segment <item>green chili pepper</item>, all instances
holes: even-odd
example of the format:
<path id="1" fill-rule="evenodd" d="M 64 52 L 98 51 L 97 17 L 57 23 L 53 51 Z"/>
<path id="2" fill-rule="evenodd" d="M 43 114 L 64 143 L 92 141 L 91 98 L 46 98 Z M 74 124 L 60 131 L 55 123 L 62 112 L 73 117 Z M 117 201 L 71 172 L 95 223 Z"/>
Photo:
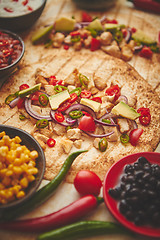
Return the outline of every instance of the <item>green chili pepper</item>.
<path id="1" fill-rule="evenodd" d="M 108 234 L 125 234 L 130 235 L 134 234 L 132 233 L 128 230 L 120 225 L 117 224 L 112 222 L 99 221 L 95 221 L 89 220 L 91 221 L 82 221 L 71 224 L 54 230 L 44 233 L 40 234 L 37 239 L 38 240 L 53 240 L 51 239 L 58 240 L 69 240 L 67 239 L 73 240 L 81 238 L 86 238 L 88 237 L 101 235 Z"/>
<path id="2" fill-rule="evenodd" d="M 53 42 L 51 39 L 50 41 L 46 42 L 44 46 L 46 47 L 44 48 L 47 48 L 51 46 Z"/>
<path id="3" fill-rule="evenodd" d="M 114 38 L 118 43 L 122 41 L 123 39 L 123 35 L 122 31 L 118 30 L 117 30 L 114 35 Z"/>
<path id="4" fill-rule="evenodd" d="M 73 110 L 75 111 L 71 111 L 69 114 L 69 115 L 72 119 L 76 119 L 81 117 L 83 113 L 81 112 L 83 111 Z"/>
<path id="5" fill-rule="evenodd" d="M 81 85 L 85 87 L 86 89 L 89 81 L 89 79 L 87 78 L 88 77 L 80 73 L 79 76 L 79 78 Z"/>
<path id="6" fill-rule="evenodd" d="M 20 114 L 19 117 L 20 121 L 21 120 L 27 119 L 26 118 L 24 115 Z"/>
<path id="7" fill-rule="evenodd" d="M 102 119 L 102 122 L 109 123 L 110 125 L 111 121 L 112 120 L 107 119 Z"/>
<path id="8" fill-rule="evenodd" d="M 41 94 L 39 97 L 39 101 L 42 106 L 47 106 L 47 105 L 49 101 L 49 99 L 46 94 Z"/>
<path id="9" fill-rule="evenodd" d="M 76 96 L 80 96 L 82 89 L 79 87 L 76 88 L 70 92 L 70 94 L 75 93 L 78 95 Z"/>
<path id="10" fill-rule="evenodd" d="M 40 189 L 34 194 L 30 200 L 26 202 L 22 205 L 17 208 L 10 209 L 7 213 L 5 210 L 4 214 L 1 214 L 1 217 L 2 221 L 10 220 L 29 212 L 33 210 L 39 206 L 51 197 L 62 181 L 63 181 L 67 174 L 72 164 L 76 157 L 80 155 L 82 153 L 87 152 L 87 150 L 79 150 L 81 151 L 72 152 L 74 153 L 70 154 L 64 162 L 59 172 L 56 177 L 52 180 L 46 185 Z"/>
<path id="11" fill-rule="evenodd" d="M 71 129 L 73 128 L 71 126 L 67 126 L 66 129 L 67 132 L 70 128 Z"/>
<path id="12" fill-rule="evenodd" d="M 96 30 L 89 28 L 88 29 L 90 32 L 92 36 L 92 37 L 96 38 L 98 34 Z"/>
<path id="13" fill-rule="evenodd" d="M 102 152 L 105 152 L 108 146 L 108 143 L 106 138 L 104 137 L 100 139 L 98 146 L 99 146 L 99 150 Z"/>
<path id="14" fill-rule="evenodd" d="M 80 35 L 72 37 L 71 38 L 71 42 L 76 43 L 74 42 L 79 42 L 81 39 Z"/>
<path id="15" fill-rule="evenodd" d="M 64 86 L 60 85 L 56 85 L 55 87 L 54 85 L 54 90 L 59 93 L 60 92 L 65 91 L 63 90 L 68 90 L 68 88 Z"/>
<path id="16" fill-rule="evenodd" d="M 15 94 L 10 94 L 5 100 L 5 102 L 7 105 L 17 97 Z"/>
<path id="17" fill-rule="evenodd" d="M 120 137 L 120 139 L 121 143 L 125 144 L 129 142 L 129 136 L 126 134 L 122 134 Z"/>
<path id="18" fill-rule="evenodd" d="M 48 126 L 49 123 L 47 119 L 41 119 L 36 122 L 36 127 L 40 129 L 42 128 L 46 128 L 44 127 Z"/>

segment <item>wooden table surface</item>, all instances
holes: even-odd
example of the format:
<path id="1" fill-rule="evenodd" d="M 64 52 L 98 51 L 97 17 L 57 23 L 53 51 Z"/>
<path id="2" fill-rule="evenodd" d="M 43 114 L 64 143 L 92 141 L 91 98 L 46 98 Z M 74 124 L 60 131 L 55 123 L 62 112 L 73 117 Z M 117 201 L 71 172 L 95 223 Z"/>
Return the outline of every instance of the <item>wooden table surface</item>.
<path id="1" fill-rule="evenodd" d="M 125 24 L 131 27 L 139 28 L 143 30 L 152 37 L 156 40 L 158 39 L 158 33 L 160 29 L 160 16 L 155 14 L 149 13 L 134 9 L 132 4 L 128 3 L 124 0 L 119 0 L 115 6 L 107 11 L 101 12 L 90 12 L 92 14 L 100 16 L 105 15 L 111 19 L 117 19 L 119 23 Z M 25 59 L 31 62 L 32 58 L 29 49 L 30 45 L 30 37 L 34 30 L 38 28 L 42 25 L 53 23 L 55 19 L 61 16 L 72 16 L 79 17 L 82 10 L 76 8 L 76 7 L 71 0 L 48 0 L 46 6 L 42 15 L 35 25 L 29 30 L 22 34 L 22 36 L 25 36 L 26 52 Z M 33 217 L 45 215 L 49 213 L 57 210 L 65 206 L 70 203 L 79 198 L 79 196 L 72 184 L 64 183 L 59 188 L 54 196 L 48 201 L 39 208 L 24 217 Z M 160 96 L 160 54 L 155 54 L 151 60 L 145 59 L 138 56 L 134 56 L 130 63 L 152 86 Z M 0 231 L 0 240 L 36 240 L 37 234 L 18 233 L 18 232 L 15 233 L 7 231 Z M 111 221 L 115 221 L 107 209 L 103 202 L 91 215 L 84 219 Z M 131 240 L 135 239 L 144 240 L 150 239 L 145 237 L 139 236 L 133 237 L 123 236 L 125 235 L 120 236 L 115 234 L 115 235 L 110 236 L 93 237 L 88 239 L 95 240 Z M 46 183 L 45 179 L 42 184 Z M 156 150 L 160 152 L 160 149 Z"/>

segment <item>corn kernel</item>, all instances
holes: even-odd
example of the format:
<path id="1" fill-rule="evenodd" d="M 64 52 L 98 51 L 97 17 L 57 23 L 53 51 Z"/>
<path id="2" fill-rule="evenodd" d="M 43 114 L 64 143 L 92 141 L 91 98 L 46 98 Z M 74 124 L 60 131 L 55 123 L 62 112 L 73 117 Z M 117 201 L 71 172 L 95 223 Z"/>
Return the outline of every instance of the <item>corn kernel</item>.
<path id="1" fill-rule="evenodd" d="M 36 168 L 31 168 L 27 170 L 27 173 L 31 175 L 34 175 L 38 173 L 38 169 Z"/>
<path id="2" fill-rule="evenodd" d="M 14 166 L 13 169 L 14 174 L 20 175 L 23 171 L 21 167 L 17 166 Z"/>
<path id="3" fill-rule="evenodd" d="M 23 191 L 19 191 L 16 196 L 18 199 L 23 198 L 25 196 L 25 192 Z"/>
<path id="4" fill-rule="evenodd" d="M 34 150 L 30 152 L 30 156 L 32 159 L 36 159 L 38 156 L 38 152 Z"/>
<path id="5" fill-rule="evenodd" d="M 13 137 L 13 141 L 16 143 L 20 143 L 21 141 L 20 137 L 17 136 L 16 135 L 14 139 Z"/>
<path id="6" fill-rule="evenodd" d="M 27 188 L 28 186 L 28 179 L 25 177 L 20 180 L 20 184 L 22 187 L 23 188 Z"/>
<path id="7" fill-rule="evenodd" d="M 29 182 L 31 182 L 35 180 L 35 176 L 31 175 L 28 175 L 27 178 Z"/>
<path id="8" fill-rule="evenodd" d="M 3 132 L 0 132 L 0 138 L 1 138 L 6 135 L 5 131 L 1 131 Z"/>

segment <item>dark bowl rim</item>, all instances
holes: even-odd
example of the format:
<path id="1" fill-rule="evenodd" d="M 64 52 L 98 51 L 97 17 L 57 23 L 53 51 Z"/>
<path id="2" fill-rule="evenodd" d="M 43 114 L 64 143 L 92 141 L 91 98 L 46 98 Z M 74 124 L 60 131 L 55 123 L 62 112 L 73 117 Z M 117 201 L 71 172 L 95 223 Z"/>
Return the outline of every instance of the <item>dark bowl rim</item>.
<path id="1" fill-rule="evenodd" d="M 20 55 L 16 60 L 16 61 L 6 67 L 2 68 L 0 68 L 0 72 L 3 71 L 4 71 L 11 68 L 19 62 L 22 58 L 24 54 L 25 50 L 25 46 L 24 42 L 20 36 L 16 33 L 12 32 L 12 31 L 0 28 L 0 32 L 8 33 L 9 34 L 15 38 L 19 40 L 22 46 L 22 51 Z"/>
<path id="2" fill-rule="evenodd" d="M 45 5 L 47 1 L 48 0 L 42 0 L 42 4 L 37 8 L 34 10 L 25 14 L 16 16 L 0 16 L 0 19 L 5 19 L 3 20 L 8 19 L 12 19 L 10 20 L 17 18 L 17 19 L 23 17 L 24 16 L 28 16 L 32 14 L 37 11 L 44 6 L 45 6 Z"/>
<path id="3" fill-rule="evenodd" d="M 44 152 L 42 148 L 36 139 L 26 131 L 24 130 L 10 125 L 0 124 L 0 128 L 6 128 L 8 130 L 10 129 L 15 130 L 15 134 L 16 136 L 16 132 L 21 132 L 21 134 L 26 135 L 35 142 L 35 143 L 37 146 L 39 154 L 40 152 L 39 156 L 41 156 L 41 160 L 43 163 L 43 167 L 41 171 L 41 173 L 36 183 L 36 185 L 34 185 L 34 189 L 33 191 L 28 193 L 24 198 L 17 200 L 14 201 L 4 205 L 0 205 L 0 211 L 6 211 L 18 205 L 20 205 L 27 201 L 28 200 L 32 197 L 39 187 L 43 179 L 43 178 L 45 171 L 46 164 L 46 160 Z M 8 132 L 7 135 L 9 135 Z M 3 131 L 5 131 L 4 129 Z M 23 139 L 22 140 L 23 142 Z"/>

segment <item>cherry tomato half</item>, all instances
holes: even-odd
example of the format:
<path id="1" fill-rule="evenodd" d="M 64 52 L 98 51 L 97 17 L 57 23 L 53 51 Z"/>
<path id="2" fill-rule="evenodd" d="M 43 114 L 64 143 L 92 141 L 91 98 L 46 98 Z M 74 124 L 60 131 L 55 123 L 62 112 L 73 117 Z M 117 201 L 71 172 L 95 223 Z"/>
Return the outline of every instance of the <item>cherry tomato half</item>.
<path id="1" fill-rule="evenodd" d="M 144 46 L 140 52 L 139 55 L 142 57 L 147 58 L 151 58 L 153 54 L 152 49 L 151 51 L 150 47 Z"/>
<path id="2" fill-rule="evenodd" d="M 94 117 L 85 115 L 81 117 L 79 124 L 79 129 L 80 129 L 84 131 L 94 132 L 96 127 L 95 128 L 95 123 L 93 118 Z"/>
<path id="3" fill-rule="evenodd" d="M 39 96 L 43 94 L 41 93 L 43 92 L 37 91 L 35 92 L 30 95 L 30 99 L 33 101 L 39 101 Z"/>
<path id="4" fill-rule="evenodd" d="M 97 102 L 102 103 L 102 99 L 99 97 L 95 97 L 90 100 L 92 100 Z"/>
<path id="5" fill-rule="evenodd" d="M 60 112 L 56 112 L 55 114 L 55 118 L 57 121 L 58 122 L 63 122 L 65 118 L 64 119 L 64 115 Z"/>
<path id="6" fill-rule="evenodd" d="M 88 12 L 83 11 L 82 14 L 82 22 L 91 22 L 92 20 L 92 16 L 87 13 Z"/>
<path id="7" fill-rule="evenodd" d="M 19 110 L 21 108 L 25 106 L 24 105 L 25 98 L 19 98 L 19 101 L 18 99 L 17 106 Z"/>
<path id="8" fill-rule="evenodd" d="M 27 84 L 23 84 L 19 86 L 19 89 L 20 91 L 25 89 L 29 88 L 29 85 Z"/>
<path id="9" fill-rule="evenodd" d="M 82 98 L 90 98 L 91 96 L 91 92 L 88 90 L 82 90 L 80 96 Z"/>
<path id="10" fill-rule="evenodd" d="M 143 132 L 143 129 L 138 128 L 136 129 L 131 130 L 131 131 L 129 135 L 129 140 L 131 144 L 131 145 L 136 146 L 139 139 Z"/>
<path id="11" fill-rule="evenodd" d="M 53 138 L 49 138 L 47 141 L 47 145 L 50 147 L 55 147 L 53 146 L 57 143 L 56 142 Z"/>
<path id="12" fill-rule="evenodd" d="M 99 49 L 101 45 L 101 44 L 100 40 L 96 39 L 97 38 L 92 38 L 91 45 L 91 51 L 94 51 Z"/>
<path id="13" fill-rule="evenodd" d="M 120 94 L 120 89 L 118 85 L 114 85 L 109 88 L 107 89 L 106 90 L 105 94 L 109 96 L 111 96 L 115 95 L 114 98 L 115 101 L 119 98 Z"/>
<path id="14" fill-rule="evenodd" d="M 53 75 L 54 76 L 50 76 L 49 80 L 49 84 L 54 86 L 58 85 L 62 85 L 63 87 L 63 81 L 61 80 L 57 80 L 55 76 Z"/>
<path id="15" fill-rule="evenodd" d="M 92 194 L 96 196 L 98 196 L 100 192 L 101 186 L 102 188 L 102 183 L 100 179 L 94 172 L 87 170 L 82 170 L 78 172 L 74 180 L 74 185 L 76 189 L 79 193 L 83 195 Z"/>

